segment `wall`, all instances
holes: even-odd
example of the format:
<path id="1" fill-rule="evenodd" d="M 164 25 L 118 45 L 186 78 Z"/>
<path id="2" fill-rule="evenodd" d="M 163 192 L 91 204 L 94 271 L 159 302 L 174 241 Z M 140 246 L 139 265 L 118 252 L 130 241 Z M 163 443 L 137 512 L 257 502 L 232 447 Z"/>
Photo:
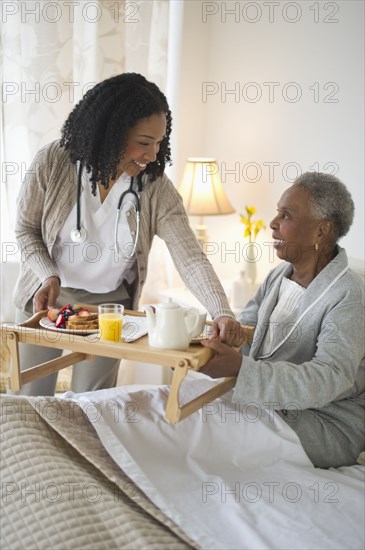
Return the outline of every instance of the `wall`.
<path id="1" fill-rule="evenodd" d="M 284 189 L 289 186 L 297 174 L 309 170 L 333 172 L 344 181 L 352 193 L 356 207 L 355 221 L 349 235 L 341 241 L 351 256 L 364 260 L 364 170 L 363 161 L 364 139 L 364 53 L 364 3 L 355 1 L 319 2 L 206 2 L 184 1 L 181 86 L 178 136 L 179 154 L 176 160 L 177 184 L 182 172 L 185 158 L 189 156 L 215 156 L 219 162 L 226 192 L 237 212 L 242 211 L 245 205 L 256 205 L 258 216 L 269 222 L 275 213 L 277 201 Z M 210 258 L 221 278 L 230 278 L 239 272 L 244 242 L 238 213 L 229 216 L 206 218 L 210 239 L 214 244 Z M 258 236 L 263 251 L 258 267 L 260 279 L 276 263 L 270 248 L 262 244 L 271 240 L 270 229 Z M 192 224 L 198 223 L 196 218 L 191 218 Z"/>

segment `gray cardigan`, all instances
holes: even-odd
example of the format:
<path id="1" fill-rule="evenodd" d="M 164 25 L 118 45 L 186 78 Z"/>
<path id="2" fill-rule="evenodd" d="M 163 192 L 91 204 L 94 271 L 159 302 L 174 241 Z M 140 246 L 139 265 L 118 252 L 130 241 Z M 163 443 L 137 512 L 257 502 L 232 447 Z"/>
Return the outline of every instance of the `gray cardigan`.
<path id="1" fill-rule="evenodd" d="M 46 278 L 58 274 L 56 267 L 50 256 L 50 251 L 63 224 L 76 202 L 76 191 L 77 181 L 76 166 L 70 162 L 68 152 L 55 141 L 42 148 L 37 154 L 20 190 L 16 224 L 16 237 L 22 251 L 22 260 L 20 276 L 17 282 L 13 297 L 15 305 L 23 310 L 27 302 Z M 134 285 L 133 300 L 133 308 L 137 309 L 140 295 L 147 276 L 148 256 L 155 234 L 165 241 L 178 271 L 186 285 L 205 307 L 213 318 L 224 315 L 234 317 L 223 289 L 210 263 L 202 252 L 190 225 L 179 194 L 165 174 L 152 182 L 146 182 L 141 195 L 141 225 L 136 254 L 137 262 L 137 279 Z M 131 231 L 136 229 L 135 211 L 131 208 L 131 214 L 128 219 Z"/>
<path id="2" fill-rule="evenodd" d="M 365 373 L 364 350 L 364 282 L 349 269 L 345 250 L 338 246 L 338 254 L 316 277 L 306 290 L 299 303 L 298 307 L 284 325 L 278 324 L 275 328 L 273 340 L 273 353 L 263 358 L 261 348 L 264 336 L 270 322 L 270 316 L 277 302 L 280 285 L 283 277 L 289 277 L 292 272 L 291 264 L 284 262 L 271 271 L 253 299 L 249 301 L 239 317 L 240 322 L 256 326 L 254 339 L 250 348 L 246 346 L 242 351 L 244 356 L 234 392 L 234 401 L 244 404 L 254 402 L 260 407 L 279 411 L 298 433 L 304 447 L 312 458 L 318 452 L 314 448 L 317 428 L 321 427 L 321 437 L 327 438 L 327 444 L 333 449 L 332 437 L 337 437 L 340 432 L 349 443 L 353 455 L 363 450 Z M 322 443 L 317 440 L 317 450 Z M 330 419 L 325 427 L 323 421 Z M 308 442 L 310 432 L 312 440 Z"/>

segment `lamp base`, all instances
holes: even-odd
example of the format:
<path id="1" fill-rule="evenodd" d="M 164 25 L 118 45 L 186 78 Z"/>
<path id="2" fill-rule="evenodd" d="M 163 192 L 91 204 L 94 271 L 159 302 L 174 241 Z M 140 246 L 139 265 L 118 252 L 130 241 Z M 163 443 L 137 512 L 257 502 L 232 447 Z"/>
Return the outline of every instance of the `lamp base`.
<path id="1" fill-rule="evenodd" d="M 202 249 L 204 249 L 204 243 L 207 242 L 208 238 L 207 229 L 205 225 L 203 224 L 198 224 L 195 229 L 196 233 L 197 239 Z"/>

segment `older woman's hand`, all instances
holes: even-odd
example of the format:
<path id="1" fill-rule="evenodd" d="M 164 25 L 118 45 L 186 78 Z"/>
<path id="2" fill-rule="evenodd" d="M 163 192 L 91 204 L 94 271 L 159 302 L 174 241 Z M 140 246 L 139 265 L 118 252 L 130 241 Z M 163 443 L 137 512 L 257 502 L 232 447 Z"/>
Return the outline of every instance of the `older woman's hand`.
<path id="1" fill-rule="evenodd" d="M 227 316 L 223 316 L 214 320 L 213 325 L 213 330 L 211 336 L 213 338 L 218 338 L 223 342 L 230 346 L 237 347 L 241 346 L 245 339 L 245 332 L 241 325 L 234 318 Z"/>
<path id="2" fill-rule="evenodd" d="M 215 355 L 198 371 L 206 374 L 213 378 L 236 376 L 238 375 L 242 362 L 242 356 L 235 350 L 231 347 L 221 342 L 217 339 L 211 339 L 202 341 L 203 345 L 212 349 L 215 351 Z"/>

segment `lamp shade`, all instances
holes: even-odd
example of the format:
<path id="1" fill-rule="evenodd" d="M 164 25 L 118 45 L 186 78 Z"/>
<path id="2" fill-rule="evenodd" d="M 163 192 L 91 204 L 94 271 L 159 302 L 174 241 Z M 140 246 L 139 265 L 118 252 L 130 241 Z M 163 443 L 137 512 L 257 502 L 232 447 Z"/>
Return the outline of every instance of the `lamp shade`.
<path id="1" fill-rule="evenodd" d="M 188 214 L 201 216 L 229 214 L 235 212 L 226 196 L 222 185 L 216 160 L 211 158 L 188 158 L 184 170 L 182 181 L 179 187 L 179 192 L 182 196 L 185 208 Z"/>

